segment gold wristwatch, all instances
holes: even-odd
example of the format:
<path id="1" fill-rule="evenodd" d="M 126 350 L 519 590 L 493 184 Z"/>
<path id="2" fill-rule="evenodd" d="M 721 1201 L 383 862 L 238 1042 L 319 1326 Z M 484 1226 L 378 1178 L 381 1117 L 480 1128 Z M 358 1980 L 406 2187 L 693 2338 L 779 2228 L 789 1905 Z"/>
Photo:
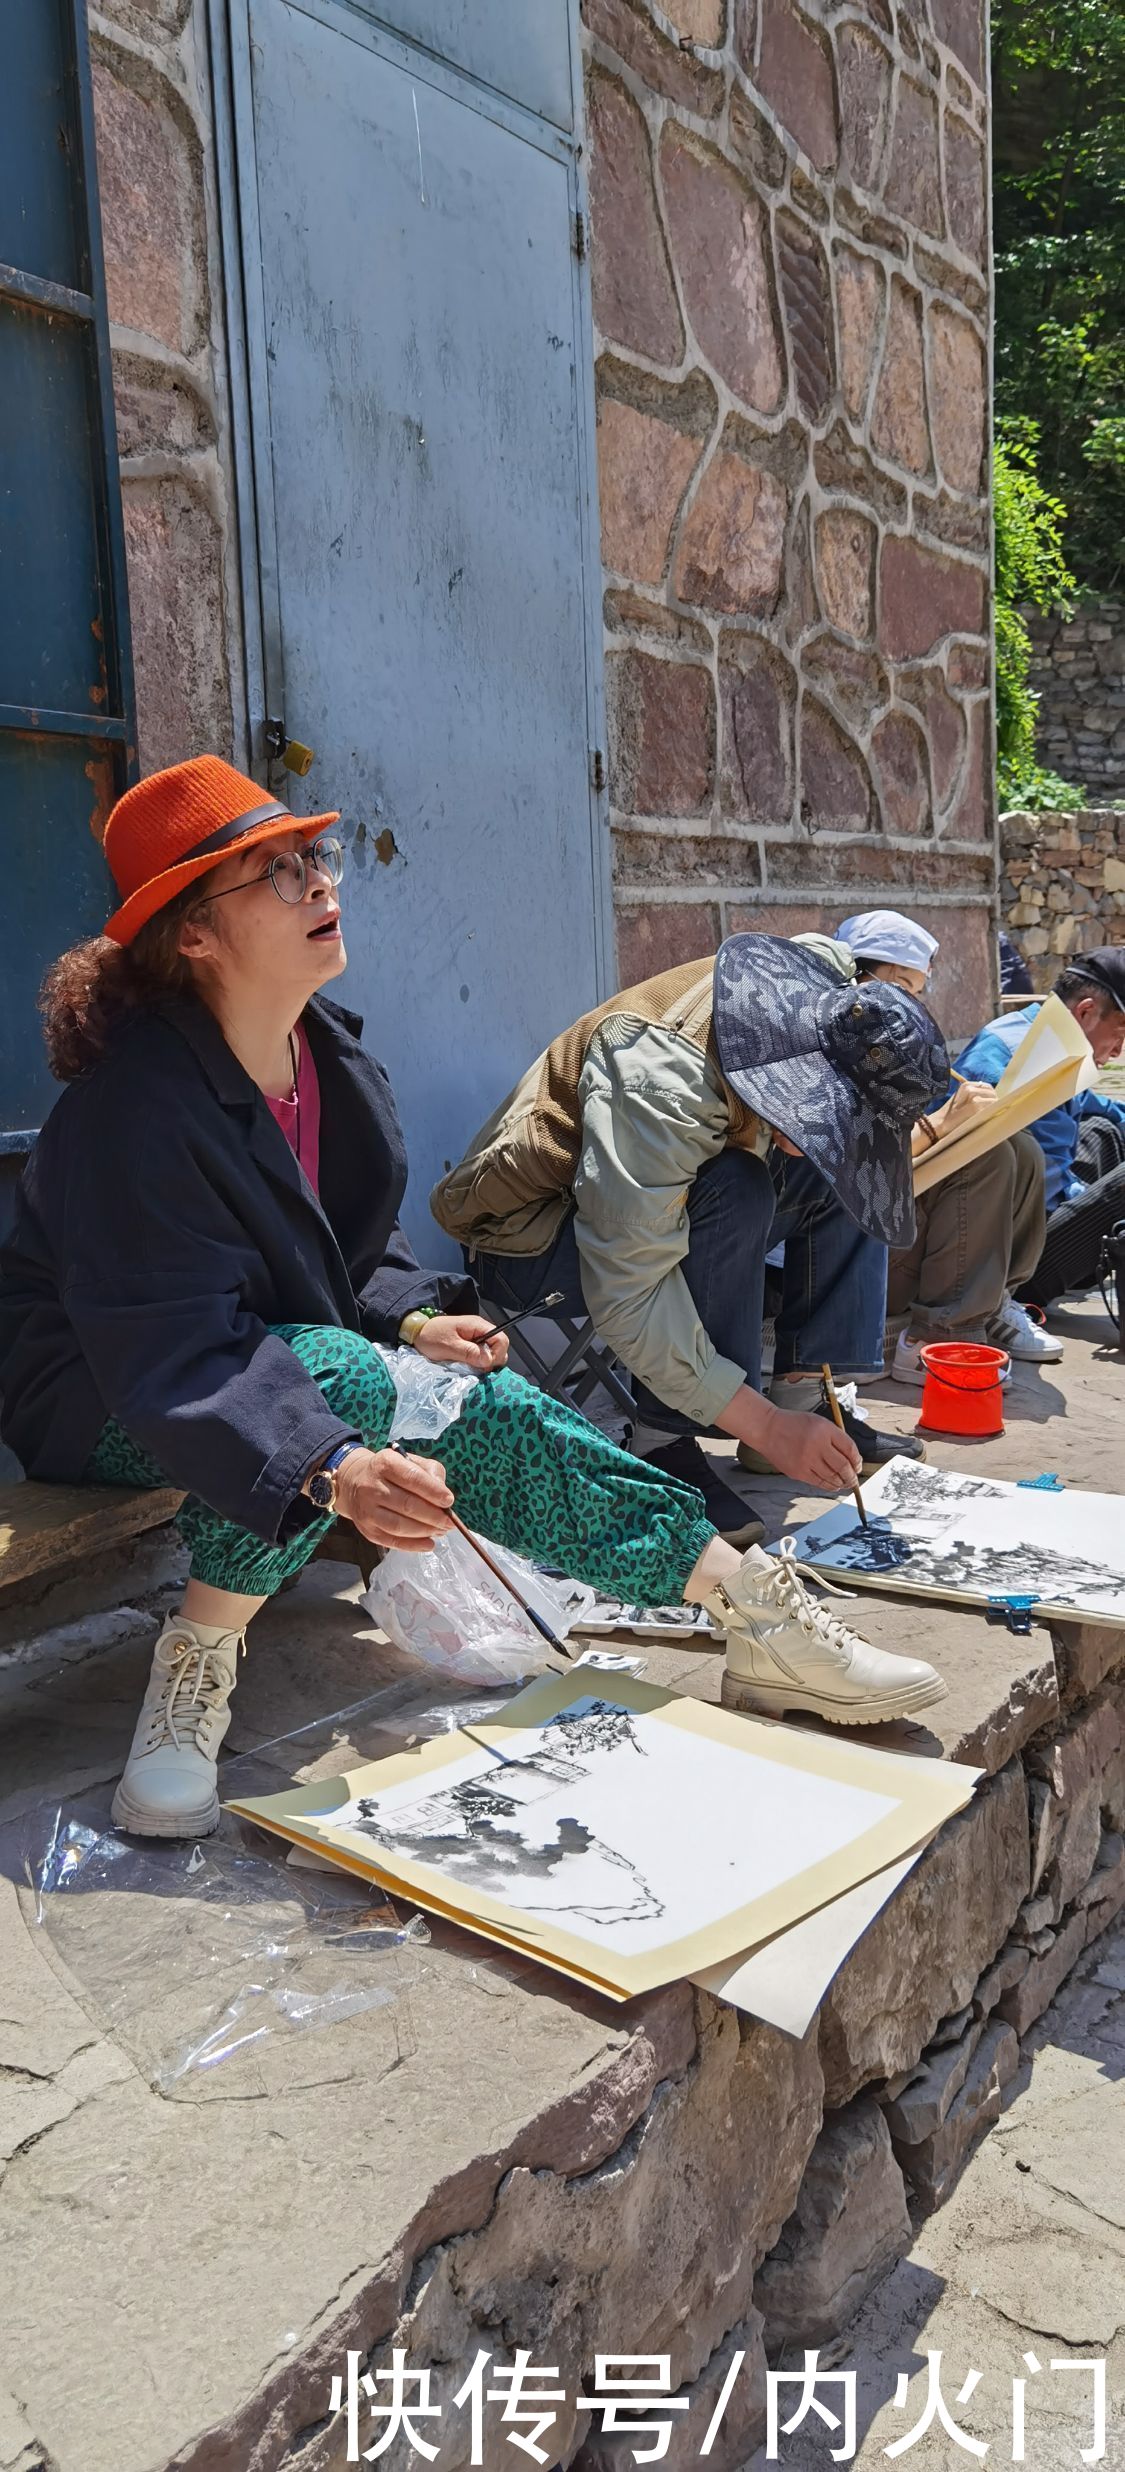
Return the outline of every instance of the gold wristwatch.
<path id="1" fill-rule="evenodd" d="M 337 1475 L 340 1465 L 354 1451 L 363 1447 L 359 1441 L 348 1441 L 337 1447 L 304 1481 L 301 1490 L 318 1511 L 335 1515 L 336 1510 Z"/>

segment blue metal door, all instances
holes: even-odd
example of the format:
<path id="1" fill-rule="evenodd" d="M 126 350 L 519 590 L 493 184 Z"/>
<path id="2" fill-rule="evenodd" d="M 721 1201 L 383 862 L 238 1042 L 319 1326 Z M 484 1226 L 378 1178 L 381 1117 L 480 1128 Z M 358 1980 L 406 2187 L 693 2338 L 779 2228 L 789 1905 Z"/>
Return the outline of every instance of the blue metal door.
<path id="1" fill-rule="evenodd" d="M 0 1154 L 25 1151 L 55 1091 L 46 1070 L 36 1011 L 36 992 L 48 962 L 67 944 L 101 928 L 111 889 L 100 845 L 108 808 L 129 777 L 133 761 L 132 688 L 119 491 L 94 156 L 85 0 L 8 0 L 0 100 L 0 827 L 5 895 L 5 957 L 0 979 Z"/>
<path id="2" fill-rule="evenodd" d="M 343 0 L 246 0 L 234 62 L 266 703 L 317 756 L 301 794 L 308 809 L 339 805 L 358 831 L 347 890 L 349 968 L 340 993 L 359 1008 L 395 1082 L 411 1150 L 411 1233 L 433 1253 L 438 1241 L 425 1204 L 430 1185 L 543 1042 L 610 984 L 607 838 L 599 779 L 600 577 L 592 526 L 591 390 L 568 0 L 388 0 L 407 42 Z"/>

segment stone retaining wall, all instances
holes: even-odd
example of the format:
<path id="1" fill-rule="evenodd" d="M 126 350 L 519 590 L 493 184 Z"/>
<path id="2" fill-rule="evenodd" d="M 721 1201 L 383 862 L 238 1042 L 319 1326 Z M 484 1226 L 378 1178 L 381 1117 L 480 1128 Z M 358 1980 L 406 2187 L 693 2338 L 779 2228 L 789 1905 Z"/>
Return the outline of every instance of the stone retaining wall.
<path id="1" fill-rule="evenodd" d="M 1125 603 L 1114 599 L 1081 604 L 1069 619 L 1025 609 L 1024 614 L 1035 652 L 1028 682 L 1041 698 L 1035 749 L 1040 763 L 1088 792 L 1091 802 L 1125 796 Z"/>
<path id="2" fill-rule="evenodd" d="M 523 2346 L 559 2366 L 558 2384 L 571 2396 L 590 2378 L 595 2351 L 667 2352 L 688 2409 L 678 2417 L 666 2463 L 676 2472 L 695 2464 L 735 2352 L 745 2355 L 727 2416 L 709 2459 L 717 2472 L 739 2472 L 763 2437 L 766 2357 L 831 2341 L 910 2246 L 918 2219 L 947 2198 L 1020 2067 L 1022 2044 L 1084 1952 L 1125 1906 L 1125 1633 L 1097 1626 L 1060 1626 L 1027 1698 L 1015 1691 L 997 1742 L 1042 1712 L 1044 1688 L 1062 1705 L 946 1827 L 841 1971 L 805 2039 L 799 2043 L 680 1986 L 637 2006 L 634 2117 L 622 2136 L 622 2087 L 589 2088 L 578 2154 L 568 2164 L 561 2122 L 551 2132 L 552 2163 L 518 2162 L 478 2203 L 475 2222 L 404 2264 L 398 2287 L 358 2296 L 328 2336 L 337 2360 L 345 2340 L 388 2368 L 392 2345 L 405 2345 L 412 2369 L 433 2367 L 433 2395 L 447 2405 L 477 2350 Z M 343 2462 L 339 2422 L 304 2430 L 257 2398 L 261 2452 L 246 2437 L 245 2472 L 270 2472 L 285 2432 L 305 2472 L 334 2472 Z M 635 2439 L 591 2437 L 580 2416 L 559 2414 L 559 2458 L 581 2472 L 627 2472 Z M 443 2414 L 442 2472 L 469 2466 L 468 2417 Z M 228 2454 L 191 2455 L 192 2472 L 211 2472 Z M 498 2433 L 483 2462 L 499 2472 L 507 2450 Z M 406 2472 L 407 2450 L 390 2449 L 390 2472 Z"/>
<path id="3" fill-rule="evenodd" d="M 1125 813 L 1107 809 L 1091 809 L 1068 815 L 1010 812 L 1000 819 L 1001 881 L 1001 919 L 1026 961 L 1037 989 L 1049 988 L 1068 957 L 1125 940 Z"/>

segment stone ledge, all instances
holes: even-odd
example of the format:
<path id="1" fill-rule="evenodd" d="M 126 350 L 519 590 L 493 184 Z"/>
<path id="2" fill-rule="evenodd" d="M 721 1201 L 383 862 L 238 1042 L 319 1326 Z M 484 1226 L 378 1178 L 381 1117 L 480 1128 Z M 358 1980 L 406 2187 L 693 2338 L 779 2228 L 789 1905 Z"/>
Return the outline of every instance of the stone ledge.
<path id="1" fill-rule="evenodd" d="M 339 2472 L 344 2434 L 327 2415 L 331 2376 L 350 2347 L 384 2365 L 396 2340 L 453 2392 L 477 2348 L 559 2361 L 571 2393 L 599 2350 L 667 2350 L 690 2407 L 670 2462 L 694 2461 L 735 2351 L 746 2356 L 717 2472 L 740 2472 L 760 2438 L 765 2322 L 813 2331 L 842 2321 L 906 2243 L 904 2188 L 914 2209 L 941 2203 L 1002 2105 L 1022 2026 L 1039 2018 L 1079 1953 L 1125 1907 L 1125 1683 L 1072 1657 L 1060 1714 L 1048 1634 L 1017 1641 L 974 1613 L 867 1595 L 855 1617 L 888 1647 L 924 1644 L 950 1685 L 937 1730 L 910 1738 L 919 1756 L 970 1756 L 990 1772 L 971 1807 L 948 1826 L 840 1972 L 809 2035 L 798 2045 L 680 1986 L 621 2011 L 440 1927 L 404 1968 L 395 2005 L 291 2044 L 259 2098 L 231 2100 L 219 2074 L 175 2101 L 154 2095 L 133 2053 L 19 1910 L 28 1819 L 10 1819 L 0 1843 L 8 1884 L 0 1903 L 7 2172 L 0 2186 L 0 2301 L 19 2368 L 19 2446 L 63 2472 L 283 2472 Z M 260 1616 L 228 1740 L 268 1784 L 302 1759 L 309 1774 L 377 1755 L 434 1708 L 435 1691 L 376 1637 L 326 1565 Z M 76 1775 L 86 1782 L 81 1812 L 102 1818 L 148 1664 L 148 1635 L 6 1680 L 0 1813 L 36 1801 L 51 1815 Z M 1096 1481 L 1113 1428 L 1113 1369 L 1077 1338 L 1058 1382 L 1080 1381 L 1082 1411 L 1050 1437 L 1073 1481 Z M 132 1982 L 151 1921 L 144 1898 L 86 1900 L 87 1931 Z M 645 1651 L 651 1678 L 715 1698 L 722 1660 L 695 1652 Z M 989 1453 L 998 1474 L 1022 1473 L 1039 1391 L 1018 1375 L 1006 1433 Z M 577 2472 L 629 2472 L 628 2457 L 572 2424 L 561 2436 Z M 778 1523 L 802 1517 L 790 1492 L 739 1479 Z M 152 1959 L 162 2034 L 175 2028 L 175 1989 Z M 911 1423 L 918 1403 L 890 1390 L 877 1421 Z M 288 1738 L 332 1706 L 345 1711 L 293 1750 Z M 187 2324 L 207 2329 L 199 2348 L 171 2336 Z"/>
<path id="2" fill-rule="evenodd" d="M 44 1573 L 62 1576 L 66 1566 L 108 1550 L 174 1518 L 183 1496 L 173 1489 L 142 1491 L 104 1487 L 73 1487 L 26 1482 L 0 1488 L 0 1592 Z"/>

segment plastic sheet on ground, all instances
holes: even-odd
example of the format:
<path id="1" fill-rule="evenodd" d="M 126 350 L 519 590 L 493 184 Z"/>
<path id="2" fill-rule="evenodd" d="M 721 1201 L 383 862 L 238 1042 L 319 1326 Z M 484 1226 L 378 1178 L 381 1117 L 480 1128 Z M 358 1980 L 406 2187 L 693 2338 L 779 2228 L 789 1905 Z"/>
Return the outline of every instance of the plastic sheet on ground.
<path id="1" fill-rule="evenodd" d="M 159 2092 L 178 2100 L 240 2099 L 362 2075 L 373 2082 L 414 2053 L 416 2042 L 410 1997 L 418 1953 L 431 1937 L 428 1923 L 345 1873 L 295 1875 L 286 1870 L 283 1852 L 226 1813 L 218 1834 L 196 1843 L 129 1840 L 72 1809 L 36 1813 L 25 1833 L 23 1863 L 31 1925 L 47 1934 L 59 1971 L 92 2015 Z"/>

